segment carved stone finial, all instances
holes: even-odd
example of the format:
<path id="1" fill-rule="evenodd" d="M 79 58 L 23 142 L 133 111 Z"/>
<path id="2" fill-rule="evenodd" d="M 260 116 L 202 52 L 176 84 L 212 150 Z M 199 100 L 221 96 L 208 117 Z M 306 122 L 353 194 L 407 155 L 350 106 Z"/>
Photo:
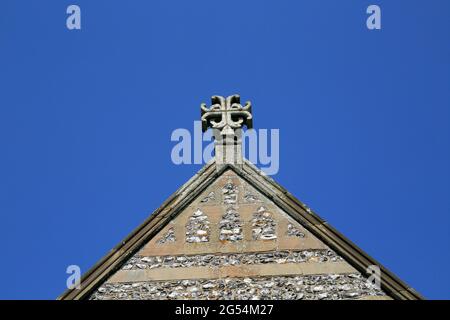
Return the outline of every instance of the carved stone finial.
<path id="1" fill-rule="evenodd" d="M 204 133 L 208 127 L 215 129 L 221 130 L 221 134 L 224 135 L 236 129 L 242 128 L 245 124 L 249 130 L 253 127 L 251 108 L 251 102 L 247 101 L 244 107 L 240 103 L 240 96 L 236 94 L 225 98 L 221 96 L 212 96 L 210 109 L 209 107 L 208 109 L 205 103 L 201 103 L 201 113 L 202 129 Z"/>
<path id="2" fill-rule="evenodd" d="M 201 103 L 201 111 L 202 131 L 204 132 L 209 128 L 213 129 L 215 140 L 215 154 L 217 169 L 219 170 L 221 166 L 227 164 L 242 165 L 242 150 L 241 139 L 243 126 L 246 126 L 248 130 L 253 128 L 253 119 L 251 111 L 251 103 L 248 101 L 243 107 L 240 103 L 240 96 L 236 94 L 225 98 L 221 96 L 213 96 L 211 99 L 211 106 L 208 108 L 205 103 Z"/>

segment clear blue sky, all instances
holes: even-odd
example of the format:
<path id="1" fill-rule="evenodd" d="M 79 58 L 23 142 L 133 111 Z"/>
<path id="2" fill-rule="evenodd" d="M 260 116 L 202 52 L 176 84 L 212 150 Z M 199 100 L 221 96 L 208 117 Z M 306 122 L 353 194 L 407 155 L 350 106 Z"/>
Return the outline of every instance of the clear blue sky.
<path id="1" fill-rule="evenodd" d="M 0 270 L 0 298 L 21 298 L 54 299 L 65 290 L 66 265 L 79 264 L 84 272 L 139 224 L 173 192 L 201 167 L 197 165 L 175 166 L 170 159 L 172 131 L 177 128 L 192 129 L 193 120 L 199 120 L 199 104 L 214 94 L 228 95 L 236 92 L 253 101 L 255 128 L 280 128 L 280 171 L 274 178 L 363 249 L 428 298 L 450 298 L 450 76 L 450 2 L 446 0 L 412 1 L 316 1 L 99 1 L 40 1 L 2 0 L 0 8 L 0 239 L 2 244 Z M 366 7 L 376 3 L 382 8 L 382 31 L 369 31 L 366 27 Z M 77 3 L 82 9 L 82 31 L 69 31 L 66 27 L 66 7 Z"/>

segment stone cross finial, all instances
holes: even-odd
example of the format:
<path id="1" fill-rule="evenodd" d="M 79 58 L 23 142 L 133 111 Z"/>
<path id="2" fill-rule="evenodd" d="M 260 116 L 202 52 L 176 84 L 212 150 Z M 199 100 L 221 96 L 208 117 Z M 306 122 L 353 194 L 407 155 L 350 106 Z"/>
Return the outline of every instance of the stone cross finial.
<path id="1" fill-rule="evenodd" d="M 225 134 L 231 130 L 242 128 L 243 125 L 246 125 L 248 129 L 252 128 L 251 102 L 247 101 L 244 107 L 240 103 L 240 95 L 231 95 L 226 98 L 219 96 L 213 96 L 211 99 L 211 107 L 207 108 L 205 103 L 201 103 L 201 113 L 202 129 L 204 133 L 208 127 L 221 130 L 221 134 Z"/>
<path id="2" fill-rule="evenodd" d="M 240 103 L 240 95 L 231 95 L 226 98 L 219 96 L 213 96 L 211 99 L 211 106 L 208 108 L 203 102 L 201 105 L 201 111 L 202 131 L 204 132 L 211 126 L 215 139 L 215 153 L 216 163 L 218 170 L 223 165 L 227 164 L 242 165 L 242 143 L 241 139 L 242 133 L 242 129 L 244 125 L 249 129 L 253 129 L 253 118 L 251 112 L 251 103 L 248 101 L 243 107 Z"/>

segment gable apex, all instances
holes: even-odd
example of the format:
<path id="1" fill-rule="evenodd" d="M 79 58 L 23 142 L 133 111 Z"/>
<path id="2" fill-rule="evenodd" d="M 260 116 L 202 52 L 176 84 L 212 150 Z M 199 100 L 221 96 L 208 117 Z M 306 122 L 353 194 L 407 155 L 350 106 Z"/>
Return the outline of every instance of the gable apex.
<path id="1" fill-rule="evenodd" d="M 367 268 L 374 265 L 379 266 L 381 274 L 381 288 L 394 299 L 408 300 L 413 299 L 424 299 L 415 290 L 408 286 L 340 233 L 271 178 L 267 176 L 245 158 L 242 166 L 236 166 L 232 164 L 224 164 L 218 171 L 213 160 L 201 169 L 187 182 L 173 194 L 138 227 L 86 273 L 81 280 L 81 289 L 71 289 L 63 293 L 58 299 L 87 299 L 99 286 L 116 272 L 126 261 L 140 250 L 147 243 L 157 235 L 167 224 L 177 216 L 215 182 L 227 172 L 232 172 L 250 186 L 256 190 L 302 226 L 309 232 L 338 254 L 354 268 L 364 276 L 371 276 Z"/>

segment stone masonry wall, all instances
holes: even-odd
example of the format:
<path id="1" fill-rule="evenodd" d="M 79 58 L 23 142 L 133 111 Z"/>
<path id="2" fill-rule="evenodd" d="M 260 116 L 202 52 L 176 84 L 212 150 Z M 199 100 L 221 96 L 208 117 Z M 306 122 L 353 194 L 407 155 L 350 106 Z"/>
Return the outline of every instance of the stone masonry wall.
<path id="1" fill-rule="evenodd" d="M 208 299 L 229 300 L 233 299 L 256 300 L 262 299 L 317 300 L 332 300 L 355 299 L 367 296 L 384 296 L 383 292 L 366 281 L 359 273 L 342 275 L 333 274 L 327 275 L 293 276 L 275 276 L 271 277 L 210 279 L 147 282 L 106 284 L 102 286 L 90 298 L 94 300 L 135 299 Z"/>
<path id="2" fill-rule="evenodd" d="M 121 266 L 104 284 L 97 288 L 90 298 L 95 300 L 122 299 L 357 299 L 371 297 L 386 297 L 385 293 L 369 282 L 342 258 L 317 238 L 301 224 L 296 221 L 231 171 L 227 171 L 182 212 Z"/>

